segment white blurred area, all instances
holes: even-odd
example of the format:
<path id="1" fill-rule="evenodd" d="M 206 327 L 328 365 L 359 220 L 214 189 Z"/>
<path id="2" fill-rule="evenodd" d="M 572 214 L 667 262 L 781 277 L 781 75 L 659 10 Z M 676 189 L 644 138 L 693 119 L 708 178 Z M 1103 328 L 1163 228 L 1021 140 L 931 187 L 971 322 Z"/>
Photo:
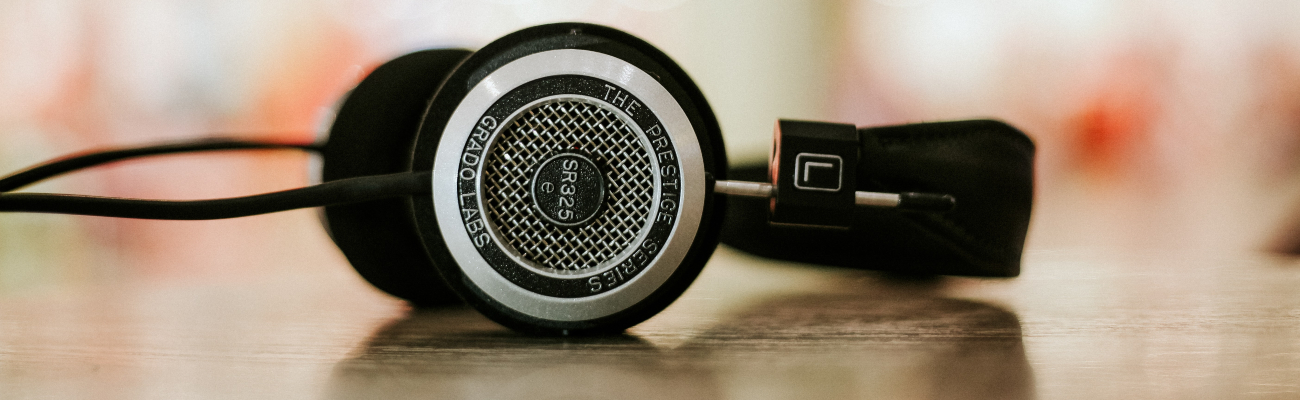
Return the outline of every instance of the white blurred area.
<path id="1" fill-rule="evenodd" d="M 1037 195 L 1030 249 L 1080 246 L 1119 249 L 1159 247 L 1206 253 L 1264 249 L 1298 216 L 1300 200 L 1300 42 L 1300 3 L 1287 1 L 993 1 L 883 0 L 849 4 L 848 53 L 837 86 L 835 116 L 862 124 L 887 123 L 989 116 L 1007 120 L 1030 134 L 1038 143 Z"/>
<path id="2" fill-rule="evenodd" d="M 721 122 L 733 164 L 763 161 L 775 118 L 823 119 L 869 125 L 981 117 L 1000 118 L 1026 131 L 1039 145 L 1037 198 L 1030 249 L 1169 247 L 1207 252 L 1258 250 L 1274 239 L 1300 204 L 1300 28 L 1300 3 L 1290 1 L 966 0 L 788 1 L 771 0 L 557 1 L 523 0 L 467 1 L 331 1 L 20 0 L 0 2 L 0 168 L 7 172 L 66 153 L 100 147 L 209 136 L 218 132 L 269 139 L 306 139 L 327 123 L 328 109 L 369 68 L 406 52 L 429 47 L 477 47 L 514 30 L 545 22 L 582 21 L 611 25 L 645 38 L 676 59 L 704 90 Z M 168 279 L 241 279 L 262 274 L 347 269 L 345 262 L 321 231 L 310 210 L 241 219 L 204 222 L 141 221 L 45 215 L 0 215 L 0 292 L 51 285 L 109 282 L 125 277 Z M 124 163 L 59 179 L 30 190 L 117 196 L 186 199 L 242 195 L 304 185 L 305 155 L 264 152 L 174 157 Z"/>

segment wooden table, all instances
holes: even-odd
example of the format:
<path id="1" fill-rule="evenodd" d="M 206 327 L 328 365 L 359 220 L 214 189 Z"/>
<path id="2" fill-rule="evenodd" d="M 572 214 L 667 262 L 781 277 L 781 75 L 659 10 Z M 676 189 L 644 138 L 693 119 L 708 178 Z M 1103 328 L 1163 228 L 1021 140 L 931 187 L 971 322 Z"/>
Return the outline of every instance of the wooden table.
<path id="1" fill-rule="evenodd" d="M 869 272 L 819 268 L 770 262 L 722 248 L 690 291 L 666 311 L 622 336 L 595 338 L 542 338 L 517 335 L 462 307 L 416 312 L 366 286 L 341 265 L 322 266 L 327 272 L 198 283 L 134 282 L 0 297 L 0 398 L 173 399 L 177 398 L 392 399 L 524 398 L 531 399 L 645 399 L 1040 398 L 1300 398 L 1300 262 L 1258 254 L 1215 256 L 1176 252 L 1124 253 L 1101 251 L 1029 252 L 1021 278 L 1002 280 L 896 277 Z"/>

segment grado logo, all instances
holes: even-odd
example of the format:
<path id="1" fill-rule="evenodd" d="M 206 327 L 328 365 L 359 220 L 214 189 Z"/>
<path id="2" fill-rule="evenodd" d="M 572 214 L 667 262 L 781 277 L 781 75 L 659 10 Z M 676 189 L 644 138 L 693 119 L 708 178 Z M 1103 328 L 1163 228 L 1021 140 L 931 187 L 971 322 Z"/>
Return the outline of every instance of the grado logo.
<path id="1" fill-rule="evenodd" d="M 552 155 L 540 162 L 535 170 L 531 187 L 531 192 L 536 209 L 544 219 L 553 224 L 565 227 L 576 227 L 591 221 L 600 211 L 606 196 L 604 179 L 598 167 L 588 156 L 579 153 L 563 152 Z"/>

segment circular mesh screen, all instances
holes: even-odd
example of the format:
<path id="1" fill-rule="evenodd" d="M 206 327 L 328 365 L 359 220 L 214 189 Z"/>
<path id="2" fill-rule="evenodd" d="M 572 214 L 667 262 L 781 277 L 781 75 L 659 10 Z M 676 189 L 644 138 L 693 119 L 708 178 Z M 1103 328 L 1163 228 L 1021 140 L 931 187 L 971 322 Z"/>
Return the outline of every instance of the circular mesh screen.
<path id="1" fill-rule="evenodd" d="M 485 157 L 482 178 L 485 207 L 500 239 L 510 245 L 521 255 L 539 265 L 559 270 L 575 271 L 593 267 L 612 258 L 631 245 L 643 228 L 648 227 L 647 218 L 653 201 L 654 181 L 651 159 L 637 132 L 615 114 L 600 104 L 574 99 L 557 99 L 536 104 L 519 114 L 505 126 Z M 555 151 L 574 149 L 589 153 L 603 171 L 607 194 L 603 212 L 590 223 L 582 227 L 564 228 L 552 225 L 539 218 L 529 190 L 531 168 Z"/>

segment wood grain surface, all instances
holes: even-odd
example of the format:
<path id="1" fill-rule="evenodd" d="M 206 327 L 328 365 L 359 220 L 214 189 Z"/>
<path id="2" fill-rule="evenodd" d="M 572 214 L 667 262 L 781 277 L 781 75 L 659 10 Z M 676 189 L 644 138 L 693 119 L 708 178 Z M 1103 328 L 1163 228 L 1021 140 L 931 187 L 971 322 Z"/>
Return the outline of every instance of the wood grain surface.
<path id="1" fill-rule="evenodd" d="M 721 248 L 697 283 L 667 311 L 619 336 L 591 338 L 530 337 L 513 333 L 462 307 L 416 311 L 370 288 L 340 266 L 328 266 L 329 273 L 286 275 L 252 281 L 123 283 L 109 287 L 84 287 L 0 297 L 0 399 L 50 398 L 149 399 L 201 398 L 334 399 L 757 399 L 1300 398 L 1300 262 L 1258 254 L 1210 256 L 1178 252 L 1123 254 L 1101 251 L 1030 252 L 1020 279 L 924 278 L 776 263 Z"/>

